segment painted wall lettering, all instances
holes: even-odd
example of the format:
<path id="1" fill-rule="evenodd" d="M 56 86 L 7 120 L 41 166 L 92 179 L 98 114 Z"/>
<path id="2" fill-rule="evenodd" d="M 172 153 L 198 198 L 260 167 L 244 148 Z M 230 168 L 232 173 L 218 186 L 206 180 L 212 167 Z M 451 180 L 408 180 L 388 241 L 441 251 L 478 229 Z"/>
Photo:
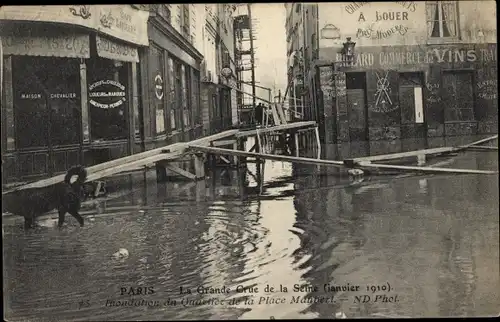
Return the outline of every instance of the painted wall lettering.
<path id="1" fill-rule="evenodd" d="M 497 61 L 497 47 L 493 48 L 495 49 L 480 49 L 480 56 L 482 61 L 485 62 L 490 62 Z"/>
<path id="2" fill-rule="evenodd" d="M 398 65 L 414 65 L 434 63 L 469 63 L 478 61 L 479 56 L 474 49 L 451 49 L 447 48 L 439 49 L 430 49 L 426 51 L 420 51 L 417 47 L 415 51 L 410 50 L 404 51 L 381 51 L 373 53 L 371 52 L 357 52 L 355 56 L 356 57 L 354 65 L 358 67 L 382 67 Z M 486 52 L 479 54 L 483 56 L 482 60 L 487 61 L 493 57 L 490 53 Z M 342 61 L 342 55 L 337 52 L 336 57 L 336 61 Z"/>
<path id="3" fill-rule="evenodd" d="M 345 11 L 350 14 L 356 13 L 355 12 L 359 9 L 363 7 L 363 6 L 368 4 L 368 2 L 353 2 L 345 6 Z"/>
<path id="4" fill-rule="evenodd" d="M 375 11 L 375 15 L 376 19 L 375 21 L 382 21 L 380 20 L 389 21 L 387 20 L 391 21 L 398 20 L 396 21 L 404 20 L 408 20 L 408 12 L 395 12 L 389 11 L 391 12 L 383 12 Z"/>
<path id="5" fill-rule="evenodd" d="M 411 12 L 415 12 L 416 10 L 416 3 L 413 1 L 396 1 L 396 3 L 400 5 L 404 8 Z"/>

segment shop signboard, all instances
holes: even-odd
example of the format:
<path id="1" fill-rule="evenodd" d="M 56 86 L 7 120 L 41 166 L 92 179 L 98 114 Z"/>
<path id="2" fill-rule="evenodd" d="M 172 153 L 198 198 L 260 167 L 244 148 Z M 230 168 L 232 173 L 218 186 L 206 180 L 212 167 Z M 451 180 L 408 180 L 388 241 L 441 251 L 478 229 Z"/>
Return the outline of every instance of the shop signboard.
<path id="1" fill-rule="evenodd" d="M 116 81 L 110 80 L 102 80 L 94 83 L 89 86 L 89 103 L 94 107 L 107 109 L 108 108 L 115 108 L 120 106 L 126 101 L 126 97 L 125 86 L 120 83 Z"/>
<path id="2" fill-rule="evenodd" d="M 148 45 L 147 23 L 149 15 L 149 12 L 145 10 L 138 10 L 129 5 L 66 5 L 34 6 L 2 6 L 0 9 L 0 20 L 33 21 L 57 23 L 64 23 L 82 26 L 133 44 L 144 46 Z"/>

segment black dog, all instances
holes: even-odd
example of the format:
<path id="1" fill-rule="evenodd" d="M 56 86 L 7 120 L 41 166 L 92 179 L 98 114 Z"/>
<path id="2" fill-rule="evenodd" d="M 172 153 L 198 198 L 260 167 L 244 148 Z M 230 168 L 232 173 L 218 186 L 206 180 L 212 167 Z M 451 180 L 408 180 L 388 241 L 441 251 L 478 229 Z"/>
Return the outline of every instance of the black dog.
<path id="1" fill-rule="evenodd" d="M 67 172 L 63 182 L 42 188 L 31 188 L 14 191 L 3 196 L 2 201 L 2 206 L 3 210 L 25 217 L 25 229 L 33 228 L 35 218 L 54 209 L 58 209 L 59 215 L 58 226 L 61 227 L 64 222 L 66 213 L 71 214 L 79 222 L 80 226 L 84 226 L 84 220 L 78 212 L 80 210 L 81 200 L 83 193 L 83 186 L 87 177 L 87 173 L 84 167 L 80 166 L 74 166 Z M 78 176 L 77 180 L 71 184 L 71 177 Z"/>

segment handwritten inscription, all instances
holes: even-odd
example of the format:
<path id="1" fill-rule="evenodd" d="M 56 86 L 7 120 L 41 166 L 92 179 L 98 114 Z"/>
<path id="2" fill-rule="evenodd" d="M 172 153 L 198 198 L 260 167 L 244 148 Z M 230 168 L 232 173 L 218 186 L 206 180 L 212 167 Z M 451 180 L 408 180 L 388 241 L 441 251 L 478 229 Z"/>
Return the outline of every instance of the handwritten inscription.
<path id="1" fill-rule="evenodd" d="M 498 93 L 497 80 L 483 80 L 485 81 L 478 82 L 477 85 L 478 93 L 478 97 L 485 100 L 496 100 L 498 96 Z"/>
<path id="2" fill-rule="evenodd" d="M 371 27 L 365 28 L 366 29 L 358 28 L 358 29 L 356 33 L 356 38 L 360 38 L 385 39 L 390 37 L 394 34 L 399 33 L 400 35 L 404 35 L 408 32 L 408 28 L 406 26 L 402 25 L 397 25 L 385 30 L 375 30 Z"/>
<path id="3" fill-rule="evenodd" d="M 345 6 L 344 8 L 347 13 L 352 14 L 366 5 L 370 3 L 368 2 L 352 2 Z M 401 6 L 405 9 L 411 12 L 415 12 L 416 10 L 416 3 L 413 1 L 396 1 L 395 3 Z"/>
<path id="4" fill-rule="evenodd" d="M 442 100 L 441 96 L 439 96 L 440 84 L 438 83 L 427 82 L 425 85 L 427 90 L 426 101 L 429 105 L 430 104 L 440 103 Z"/>

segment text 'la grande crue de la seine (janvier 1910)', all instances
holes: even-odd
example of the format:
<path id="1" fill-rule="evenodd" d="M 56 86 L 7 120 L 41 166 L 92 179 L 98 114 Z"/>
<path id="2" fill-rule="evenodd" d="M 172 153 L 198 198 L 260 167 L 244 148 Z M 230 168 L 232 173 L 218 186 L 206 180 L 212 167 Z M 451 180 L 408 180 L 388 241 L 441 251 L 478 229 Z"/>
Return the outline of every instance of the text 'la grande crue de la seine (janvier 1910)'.
<path id="1" fill-rule="evenodd" d="M 387 282 L 383 284 L 361 285 L 348 283 L 342 284 L 333 284 L 329 283 L 320 285 L 301 284 L 285 285 L 273 285 L 267 284 L 262 287 L 255 286 L 251 287 L 240 285 L 235 287 L 219 286 L 215 287 L 209 286 L 187 287 L 181 286 L 176 290 L 164 290 L 151 286 L 123 286 L 117 287 L 116 297 L 108 299 L 103 303 L 92 303 L 88 300 L 77 303 L 79 309 L 88 308 L 94 305 L 110 307 L 136 307 L 140 306 L 159 307 L 179 306 L 183 307 L 200 306 L 245 306 L 287 304 L 334 304 L 343 302 L 360 303 L 374 303 L 387 304 L 399 302 L 400 298 L 391 284 Z"/>

